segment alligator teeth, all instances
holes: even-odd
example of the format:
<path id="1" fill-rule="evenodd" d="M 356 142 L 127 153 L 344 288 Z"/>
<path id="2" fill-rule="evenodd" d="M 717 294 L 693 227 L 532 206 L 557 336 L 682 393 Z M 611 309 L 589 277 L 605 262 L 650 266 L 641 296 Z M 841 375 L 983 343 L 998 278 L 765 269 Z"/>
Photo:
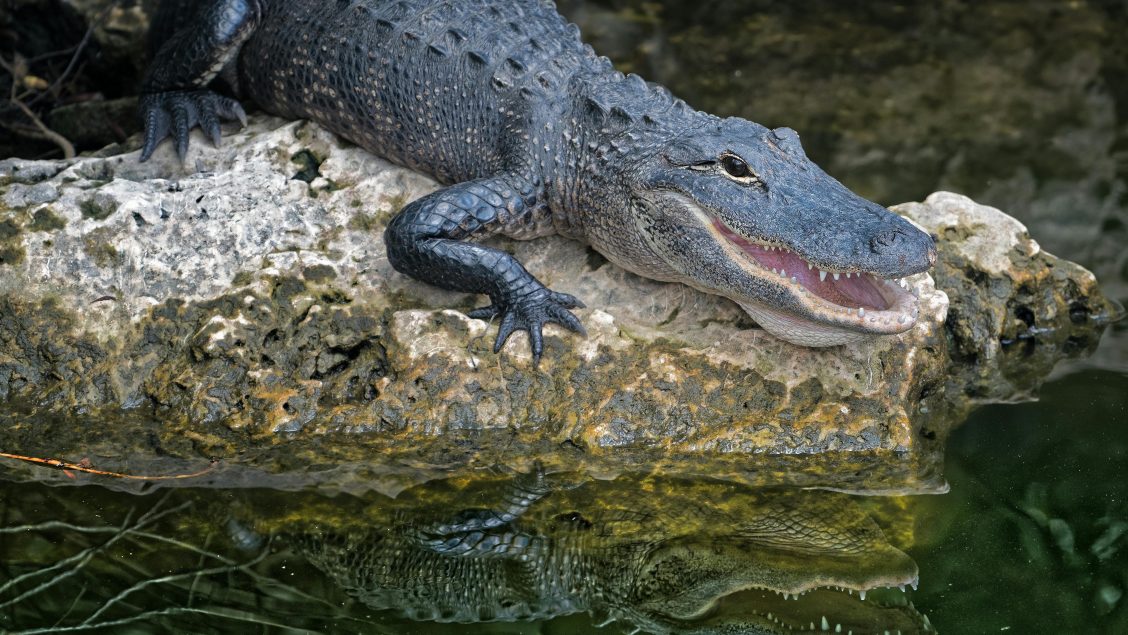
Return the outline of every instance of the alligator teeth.
<path id="1" fill-rule="evenodd" d="M 851 273 L 849 272 L 848 271 L 845 275 L 845 276 L 848 280 L 851 276 Z"/>
<path id="2" fill-rule="evenodd" d="M 797 277 L 793 276 L 790 279 L 790 280 L 793 284 L 796 283 L 797 283 Z"/>
<path id="3" fill-rule="evenodd" d="M 865 314 L 864 307 L 859 307 L 858 312 L 859 317 L 864 317 Z"/>
<path id="4" fill-rule="evenodd" d="M 859 592 L 859 596 L 862 601 L 864 601 L 866 596 L 866 591 L 864 590 L 860 590 Z"/>
<path id="5" fill-rule="evenodd" d="M 772 269 L 773 273 L 778 275 L 779 272 L 778 271 L 776 268 L 774 268 Z"/>
<path id="6" fill-rule="evenodd" d="M 830 629 L 828 621 L 825 615 L 822 617 L 820 626 L 823 631 L 829 631 Z"/>
<path id="7" fill-rule="evenodd" d="M 820 281 L 825 281 L 827 275 L 827 271 L 820 271 L 819 274 Z"/>
<path id="8" fill-rule="evenodd" d="M 903 314 L 899 316 L 898 321 L 899 324 L 904 324 L 908 321 L 908 316 Z"/>
<path id="9" fill-rule="evenodd" d="M 779 273 L 781 277 L 787 278 L 785 269 L 781 268 Z"/>
<path id="10" fill-rule="evenodd" d="M 808 262 L 808 266 L 809 270 L 813 269 L 813 264 Z"/>
<path id="11" fill-rule="evenodd" d="M 840 274 L 839 273 L 836 273 L 832 274 L 832 276 L 835 281 L 839 280 L 840 276 Z"/>

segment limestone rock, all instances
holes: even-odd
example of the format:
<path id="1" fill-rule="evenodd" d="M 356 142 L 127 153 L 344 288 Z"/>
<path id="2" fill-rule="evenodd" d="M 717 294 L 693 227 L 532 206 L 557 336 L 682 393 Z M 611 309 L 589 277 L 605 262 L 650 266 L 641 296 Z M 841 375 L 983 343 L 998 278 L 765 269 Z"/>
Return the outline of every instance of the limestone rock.
<path id="1" fill-rule="evenodd" d="M 16 449 L 32 434 L 60 440 L 51 454 L 99 449 L 49 412 L 87 417 L 123 409 L 154 422 L 147 447 L 134 447 L 134 459 L 154 450 L 184 458 L 258 453 L 241 464 L 277 474 L 304 460 L 324 473 L 378 461 L 399 479 L 420 480 L 429 468 L 505 464 L 521 469 L 537 459 L 557 469 L 581 469 L 600 475 L 659 468 L 757 483 L 785 483 L 860 491 L 942 491 L 939 452 L 946 428 L 978 402 L 1008 398 L 1037 384 L 1060 355 L 1088 351 L 1099 328 L 1088 318 L 1110 312 L 1088 272 L 1040 252 L 1013 218 L 945 193 L 898 209 L 941 237 L 940 290 L 927 273 L 910 279 L 922 302 L 921 321 L 904 335 L 830 349 L 801 349 L 766 335 L 729 300 L 627 274 L 582 244 L 555 237 L 528 242 L 497 241 L 551 288 L 581 297 L 590 308 L 579 313 L 590 334 L 584 340 L 550 326 L 543 363 L 533 367 L 524 335 L 513 337 L 498 356 L 490 352 L 496 327 L 464 316 L 483 299 L 439 290 L 392 271 L 380 236 L 384 225 L 401 206 L 437 187 L 432 181 L 374 157 L 312 124 L 257 116 L 245 130 L 231 131 L 218 149 L 195 134 L 185 167 L 167 144 L 145 165 L 132 153 L 55 162 L 2 161 L 0 169 L 0 397 L 12 401 L 18 424 L 0 426 L 0 445 Z M 1025 376 L 992 384 L 995 368 L 1024 368 Z M 120 429 L 115 443 L 141 443 Z M 1054 329 L 1053 346 L 1042 347 L 1046 327 Z M 949 293 L 958 314 L 949 321 Z"/>
<path id="2" fill-rule="evenodd" d="M 962 421 L 969 407 L 985 403 L 1030 400 L 1058 359 L 1091 352 L 1096 346 L 1106 325 L 1121 318 L 1124 310 L 1102 294 L 1094 274 L 1078 265 L 1044 252 L 1022 223 L 994 208 L 978 204 L 964 196 L 938 191 L 921 203 L 905 203 L 892 209 L 911 218 L 940 239 L 944 252 L 933 273 L 939 287 L 950 292 L 951 303 L 946 326 L 953 373 L 947 377 L 944 406 L 964 409 L 948 414 L 951 420 Z"/>

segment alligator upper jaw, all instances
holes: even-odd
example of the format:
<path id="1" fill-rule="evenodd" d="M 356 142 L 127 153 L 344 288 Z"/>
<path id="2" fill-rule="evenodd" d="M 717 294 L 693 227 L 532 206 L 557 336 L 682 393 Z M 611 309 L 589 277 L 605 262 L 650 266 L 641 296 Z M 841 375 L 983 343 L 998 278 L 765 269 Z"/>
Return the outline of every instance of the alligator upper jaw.
<path id="1" fill-rule="evenodd" d="M 886 280 L 864 271 L 828 271 L 819 269 L 788 248 L 754 240 L 741 235 L 716 218 L 709 218 L 706 227 L 747 274 L 769 282 L 789 294 L 802 311 L 783 310 L 752 299 L 734 298 L 766 329 L 785 340 L 804 346 L 829 346 L 865 339 L 872 336 L 897 334 L 908 330 L 915 324 L 919 311 L 918 299 L 903 279 Z"/>

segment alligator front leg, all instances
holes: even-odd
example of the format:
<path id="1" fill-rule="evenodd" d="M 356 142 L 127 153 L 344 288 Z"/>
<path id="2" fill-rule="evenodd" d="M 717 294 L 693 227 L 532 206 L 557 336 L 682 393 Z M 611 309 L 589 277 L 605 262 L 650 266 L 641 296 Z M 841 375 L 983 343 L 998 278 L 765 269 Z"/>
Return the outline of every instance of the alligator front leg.
<path id="1" fill-rule="evenodd" d="M 550 321 L 575 332 L 585 334 L 581 323 L 568 309 L 585 306 L 571 295 L 551 291 L 534 277 L 512 256 L 499 250 L 463 240 L 502 231 L 535 212 L 536 190 L 523 179 L 510 176 L 500 176 L 458 184 L 433 193 L 409 204 L 387 226 L 385 237 L 389 261 L 397 271 L 445 289 L 489 295 L 491 305 L 470 312 L 470 317 L 485 319 L 502 316 L 493 352 L 498 352 L 512 333 L 518 330 L 528 331 L 534 361 L 538 362 L 543 352 L 542 327 Z"/>
<path id="2" fill-rule="evenodd" d="M 205 87 L 238 53 L 240 47 L 252 33 L 259 19 L 261 10 L 258 0 L 214 0 L 199 7 L 193 19 L 178 29 L 161 45 L 152 62 L 143 84 L 139 107 L 144 127 L 144 140 L 140 160 L 146 162 L 160 142 L 171 134 L 174 139 L 178 156 L 183 161 L 188 147 L 190 130 L 198 125 L 217 146 L 220 141 L 220 119 L 237 119 L 245 126 L 246 115 L 237 101 L 217 94 Z"/>

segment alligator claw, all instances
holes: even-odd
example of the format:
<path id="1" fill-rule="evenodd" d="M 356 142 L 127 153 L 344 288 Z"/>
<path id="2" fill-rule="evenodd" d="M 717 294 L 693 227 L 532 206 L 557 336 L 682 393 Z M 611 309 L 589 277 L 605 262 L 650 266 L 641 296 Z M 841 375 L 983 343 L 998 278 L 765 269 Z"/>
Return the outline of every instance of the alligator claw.
<path id="1" fill-rule="evenodd" d="M 542 329 L 546 323 L 555 323 L 582 336 L 586 336 L 586 332 L 579 319 L 568 310 L 586 306 L 571 294 L 553 292 L 545 288 L 542 288 L 507 304 L 493 304 L 470 311 L 467 315 L 475 319 L 491 319 L 501 314 L 502 318 L 493 350 L 497 354 L 512 334 L 520 330 L 526 331 L 529 335 L 534 364 L 538 364 L 543 352 L 543 338 Z"/>
<path id="2" fill-rule="evenodd" d="M 221 141 L 220 120 L 238 120 L 242 125 L 246 125 L 246 115 L 238 102 L 208 90 L 174 91 L 141 95 L 139 107 L 144 126 L 144 140 L 140 157 L 141 162 L 147 161 L 163 139 L 172 135 L 179 160 L 183 161 L 187 153 L 190 129 L 198 126 L 210 139 L 214 145 L 219 146 Z"/>

